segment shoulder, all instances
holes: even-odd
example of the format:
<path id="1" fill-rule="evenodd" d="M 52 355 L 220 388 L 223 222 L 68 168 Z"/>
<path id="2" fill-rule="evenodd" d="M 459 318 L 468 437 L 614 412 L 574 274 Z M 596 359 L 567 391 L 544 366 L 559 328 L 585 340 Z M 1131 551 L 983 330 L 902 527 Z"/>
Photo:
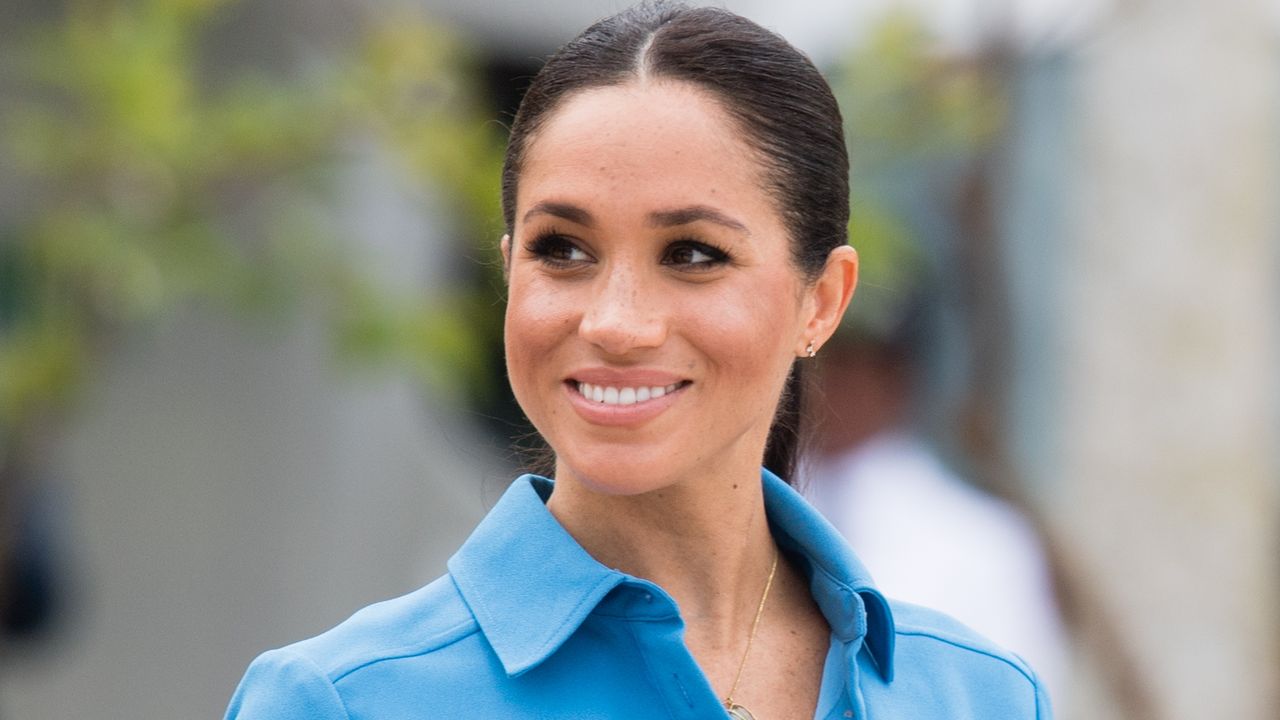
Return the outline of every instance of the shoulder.
<path id="1" fill-rule="evenodd" d="M 300 718 L 347 719 L 341 686 L 359 673 L 397 660 L 420 659 L 431 656 L 477 634 L 479 628 L 449 575 L 445 575 L 413 593 L 366 607 L 326 633 L 262 654 L 252 662 L 232 699 L 226 718 Z"/>
<path id="2" fill-rule="evenodd" d="M 462 599 L 449 575 L 445 575 L 413 593 L 371 605 L 359 611 L 342 623 L 321 635 L 288 646 L 281 650 L 307 659 L 335 681 L 365 666 L 385 660 L 428 654 L 448 646 L 478 631 L 474 617 Z"/>
<path id="3" fill-rule="evenodd" d="M 890 601 L 895 627 L 895 685 L 928 686 L 928 692 L 945 695 L 948 702 L 977 703 L 986 709 L 983 716 L 1031 718 L 1047 720 L 1051 717 L 1046 693 L 1036 673 L 1021 657 L 997 645 L 948 615 L 922 607 L 897 601 Z"/>
<path id="4" fill-rule="evenodd" d="M 889 600 L 894 620 L 897 652 L 907 649 L 943 655 L 969 657 L 976 661 L 990 663 L 997 668 L 1006 670 L 1031 682 L 1034 676 L 1028 665 L 1017 655 L 1000 647 L 957 620 L 943 613 L 920 606 L 895 600 Z"/>

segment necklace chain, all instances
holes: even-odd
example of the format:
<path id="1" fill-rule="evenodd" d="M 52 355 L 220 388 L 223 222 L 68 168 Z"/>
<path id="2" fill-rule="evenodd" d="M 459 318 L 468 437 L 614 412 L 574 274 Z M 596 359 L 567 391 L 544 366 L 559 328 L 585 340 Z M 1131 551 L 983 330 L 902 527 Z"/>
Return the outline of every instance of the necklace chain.
<path id="1" fill-rule="evenodd" d="M 746 710 L 735 704 L 732 698 L 736 692 L 751 649 L 774 578 L 777 567 L 779 553 L 775 544 L 773 560 L 766 584 L 759 603 L 751 628 L 746 647 L 738 668 L 730 691 L 724 701 L 725 707 L 731 711 L 738 709 Z"/>

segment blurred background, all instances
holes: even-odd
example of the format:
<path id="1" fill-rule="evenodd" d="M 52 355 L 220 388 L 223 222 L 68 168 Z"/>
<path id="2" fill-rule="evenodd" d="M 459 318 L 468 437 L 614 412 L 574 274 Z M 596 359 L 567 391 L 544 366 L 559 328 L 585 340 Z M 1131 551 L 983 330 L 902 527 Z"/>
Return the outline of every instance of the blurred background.
<path id="1" fill-rule="evenodd" d="M 137 0 L 9 0 L 0 7 L 0 720 L 219 717 L 246 664 L 259 652 L 327 629 L 361 606 L 429 582 L 516 473 L 529 431 L 509 397 L 502 368 L 498 177 L 506 125 L 540 61 L 584 26 L 626 4 L 612 1 Z M 853 164 L 851 237 L 864 271 L 848 320 L 821 358 L 820 430 L 802 486 L 846 533 L 890 594 L 940 605 L 1029 658 L 1050 683 L 1061 718 L 1270 720 L 1280 715 L 1280 143 L 1280 7 L 1260 1 L 1028 0 L 743 0 L 723 4 L 785 35 L 826 72 L 843 104 Z"/>

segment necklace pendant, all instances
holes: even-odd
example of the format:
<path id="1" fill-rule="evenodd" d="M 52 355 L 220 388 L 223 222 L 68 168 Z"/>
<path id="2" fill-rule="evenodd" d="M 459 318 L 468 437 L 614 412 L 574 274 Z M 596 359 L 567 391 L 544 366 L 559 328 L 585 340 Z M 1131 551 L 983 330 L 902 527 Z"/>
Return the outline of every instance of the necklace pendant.
<path id="1" fill-rule="evenodd" d="M 729 718 L 736 720 L 755 720 L 754 716 L 744 707 L 735 703 L 727 706 L 726 708 Z"/>

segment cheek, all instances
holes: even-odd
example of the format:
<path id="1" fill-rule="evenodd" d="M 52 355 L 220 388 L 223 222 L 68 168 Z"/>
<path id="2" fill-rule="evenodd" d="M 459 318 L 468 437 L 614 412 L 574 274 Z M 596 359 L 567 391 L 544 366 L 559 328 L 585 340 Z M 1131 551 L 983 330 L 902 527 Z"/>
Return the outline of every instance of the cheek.
<path id="1" fill-rule="evenodd" d="M 702 347 L 704 355 L 721 370 L 724 381 L 762 388 L 781 387 L 792 359 L 792 348 L 798 327 L 798 310 L 793 283 L 766 276 L 756 278 L 752 282 L 725 288 L 717 292 L 715 297 L 704 299 L 686 313 L 687 317 L 696 318 L 696 326 L 691 326 L 686 335 Z"/>
<path id="2" fill-rule="evenodd" d="M 509 379 L 517 398 L 523 406 L 527 395 L 538 384 L 538 371 L 554 368 L 554 364 L 548 361 L 556 345 L 572 330 L 574 321 L 572 306 L 564 292 L 552 292 L 533 281 L 513 275 L 508 290 L 508 300 L 504 323 L 504 341 Z M 525 407 L 528 413 L 533 408 Z"/>

